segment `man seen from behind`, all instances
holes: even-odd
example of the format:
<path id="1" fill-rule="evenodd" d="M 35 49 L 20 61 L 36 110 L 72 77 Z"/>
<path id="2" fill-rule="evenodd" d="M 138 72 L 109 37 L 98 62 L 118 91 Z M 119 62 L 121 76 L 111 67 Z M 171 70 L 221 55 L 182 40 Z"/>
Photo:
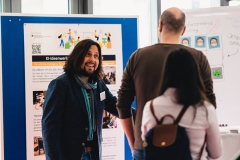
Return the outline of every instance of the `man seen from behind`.
<path id="1" fill-rule="evenodd" d="M 198 63 L 203 81 L 206 88 L 206 96 L 216 108 L 215 95 L 213 92 L 213 84 L 211 76 L 211 70 L 207 59 L 205 55 L 200 51 L 180 44 L 180 38 L 184 33 L 186 28 L 185 23 L 185 15 L 180 9 L 176 8 L 169 8 L 163 12 L 159 20 L 158 35 L 160 43 L 145 47 L 139 49 L 132 54 L 128 62 L 124 71 L 122 79 L 122 83 L 118 92 L 118 96 L 117 107 L 119 115 L 121 122 L 129 143 L 130 148 L 132 152 L 134 160 L 144 160 L 145 156 L 144 155 L 141 136 L 141 127 L 143 108 L 145 106 L 146 102 L 158 96 L 157 91 L 161 77 L 164 64 L 167 57 L 171 51 L 182 48 L 188 50 L 194 57 Z M 133 122 L 131 106 L 135 96 L 136 98 L 136 114 L 135 125 Z"/>

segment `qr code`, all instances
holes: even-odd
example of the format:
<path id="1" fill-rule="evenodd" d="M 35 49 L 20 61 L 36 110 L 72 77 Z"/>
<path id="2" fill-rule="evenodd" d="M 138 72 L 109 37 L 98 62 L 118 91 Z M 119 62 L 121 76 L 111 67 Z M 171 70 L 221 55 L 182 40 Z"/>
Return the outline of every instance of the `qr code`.
<path id="1" fill-rule="evenodd" d="M 32 45 L 32 54 L 41 54 L 41 45 Z"/>

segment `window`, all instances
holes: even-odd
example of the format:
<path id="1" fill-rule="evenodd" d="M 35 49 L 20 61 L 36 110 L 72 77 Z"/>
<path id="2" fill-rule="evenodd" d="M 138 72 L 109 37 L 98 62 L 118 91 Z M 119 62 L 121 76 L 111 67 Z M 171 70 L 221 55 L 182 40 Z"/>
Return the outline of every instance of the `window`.
<path id="1" fill-rule="evenodd" d="M 219 7 L 220 5 L 220 0 L 180 0 L 182 1 L 176 0 L 161 0 L 161 9 L 162 13 L 165 9 L 172 7 L 177 7 L 181 9 L 187 9 L 202 8 Z"/>
<path id="2" fill-rule="evenodd" d="M 240 1 L 238 0 L 239 1 L 235 0 L 237 1 L 229 1 L 229 6 L 240 6 Z"/>
<path id="3" fill-rule="evenodd" d="M 39 14 L 68 14 L 68 1 L 66 0 L 21 0 L 21 4 L 22 8 L 21 9 L 22 13 Z"/>
<path id="4" fill-rule="evenodd" d="M 123 15 L 121 16 L 128 15 L 139 16 L 138 29 L 138 33 L 139 47 L 144 47 L 151 44 L 151 28 L 150 5 L 150 0 L 98 0 L 93 0 L 93 14 L 96 15 Z M 155 1 L 153 0 L 151 0 L 151 1 Z"/>

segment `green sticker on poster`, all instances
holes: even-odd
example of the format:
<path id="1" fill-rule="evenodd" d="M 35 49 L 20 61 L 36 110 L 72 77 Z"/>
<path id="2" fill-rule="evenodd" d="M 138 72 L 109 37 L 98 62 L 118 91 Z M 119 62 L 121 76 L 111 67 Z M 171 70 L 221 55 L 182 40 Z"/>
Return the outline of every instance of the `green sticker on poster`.
<path id="1" fill-rule="evenodd" d="M 221 75 L 221 71 L 217 69 L 218 70 L 213 70 L 213 76 L 218 77 Z"/>

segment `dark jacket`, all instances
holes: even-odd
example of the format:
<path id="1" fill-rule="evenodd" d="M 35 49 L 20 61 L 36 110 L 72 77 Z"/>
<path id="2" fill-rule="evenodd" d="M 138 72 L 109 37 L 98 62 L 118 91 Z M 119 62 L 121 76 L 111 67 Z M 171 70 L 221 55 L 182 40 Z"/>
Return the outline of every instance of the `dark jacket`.
<path id="1" fill-rule="evenodd" d="M 42 127 L 43 140 L 44 148 L 47 160 L 74 160 L 81 159 L 82 152 L 87 141 L 89 123 L 88 122 L 87 112 L 85 104 L 83 95 L 80 87 L 75 80 L 73 75 L 68 75 L 66 73 L 51 81 L 48 87 L 43 108 Z M 102 149 L 101 145 L 102 139 L 102 119 L 103 111 L 105 110 L 113 114 L 118 116 L 116 108 L 116 97 L 111 94 L 111 93 L 102 80 L 97 82 L 97 89 L 94 90 L 96 121 L 98 142 L 99 152 L 99 156 L 101 160 Z M 101 101 L 100 98 L 100 93 L 104 92 L 105 90 L 106 99 Z"/>

